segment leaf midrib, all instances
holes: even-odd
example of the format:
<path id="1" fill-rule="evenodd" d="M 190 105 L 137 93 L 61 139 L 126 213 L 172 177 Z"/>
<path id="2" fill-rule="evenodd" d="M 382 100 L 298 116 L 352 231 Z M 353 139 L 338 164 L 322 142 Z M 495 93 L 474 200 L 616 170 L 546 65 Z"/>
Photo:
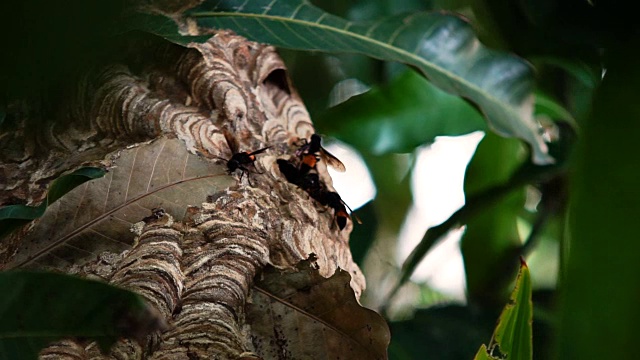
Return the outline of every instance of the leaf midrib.
<path id="1" fill-rule="evenodd" d="M 501 101 L 474 84 L 457 75 L 418 56 L 401 48 L 391 46 L 391 45 L 363 35 L 314 22 L 303 21 L 298 19 L 278 16 L 244 13 L 203 11 L 205 12 L 192 13 L 188 15 L 195 18 L 204 17 L 224 17 L 253 18 L 292 23 L 314 27 L 323 30 L 355 38 L 367 43 L 371 43 L 412 59 L 437 72 L 455 80 L 460 83 L 464 84 L 469 88 L 482 96 L 491 102 L 507 109 L 510 114 L 519 117 L 518 111 L 511 106 L 510 103 Z M 346 24 L 353 24 L 350 20 Z M 480 41 L 476 38 L 475 41 Z"/>
<path id="2" fill-rule="evenodd" d="M 330 323 L 319 317 L 289 302 L 285 299 L 279 297 L 275 295 L 269 291 L 258 286 L 254 284 L 253 289 L 261 293 L 267 297 L 272 299 L 316 321 L 331 329 L 340 335 L 356 343 L 373 355 L 375 355 L 375 352 L 366 343 L 364 344 L 359 341 L 355 338 Z M 323 283 L 329 281 L 329 277 L 322 282 Z"/>
<path id="3" fill-rule="evenodd" d="M 185 179 L 158 187 L 152 191 L 144 193 L 128 200 L 117 206 L 103 213 L 94 219 L 76 228 L 61 238 L 36 253 L 31 257 L 11 266 L 13 268 L 17 268 L 30 263 L 45 255 L 54 248 L 65 242 L 76 235 L 99 222 L 110 215 L 146 197 L 168 188 L 174 186 L 187 182 L 194 181 L 221 176 L 225 176 L 225 174 L 210 174 L 201 176 Z"/>

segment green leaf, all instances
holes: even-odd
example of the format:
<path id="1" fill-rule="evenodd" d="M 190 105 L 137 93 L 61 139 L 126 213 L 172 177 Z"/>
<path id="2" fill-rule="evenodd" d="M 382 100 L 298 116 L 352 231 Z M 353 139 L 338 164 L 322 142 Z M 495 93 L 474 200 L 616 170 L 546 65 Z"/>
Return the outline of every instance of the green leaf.
<path id="1" fill-rule="evenodd" d="M 619 47 L 608 52 L 607 71 L 596 93 L 589 117 L 581 125 L 581 137 L 576 149 L 575 165 L 571 174 L 570 242 L 567 246 L 567 271 L 562 283 L 560 308 L 561 324 L 559 331 L 557 359 L 634 359 L 640 316 L 638 309 L 638 295 L 640 291 L 640 268 L 637 261 L 640 248 L 637 225 L 640 212 L 640 169 L 637 164 L 638 140 L 640 112 L 637 95 L 640 84 L 640 71 L 635 54 L 640 45 L 637 37 L 629 37 L 630 41 L 621 43 Z"/>
<path id="2" fill-rule="evenodd" d="M 71 190 L 87 181 L 103 177 L 106 173 L 105 169 L 92 167 L 86 167 L 77 170 L 68 175 L 62 176 L 53 183 L 50 189 L 47 197 L 49 204 L 54 202 Z"/>
<path id="3" fill-rule="evenodd" d="M 464 190 L 470 204 L 475 197 L 476 206 L 483 211 L 477 211 L 466 220 L 467 228 L 461 241 L 461 250 L 463 255 L 467 280 L 467 289 L 469 300 L 489 306 L 501 306 L 509 294 L 510 285 L 518 267 L 516 250 L 521 244 L 517 226 L 518 218 L 524 210 L 525 197 L 524 184 L 535 180 L 534 175 L 528 178 L 520 177 L 516 171 L 522 162 L 517 155 L 522 145 L 514 140 L 501 138 L 488 133 L 480 143 L 468 167 L 465 177 Z M 495 196 L 476 197 L 494 188 L 505 190 L 497 191 Z"/>
<path id="4" fill-rule="evenodd" d="M 474 221 L 482 225 L 483 221 L 476 221 L 477 216 L 488 216 L 489 210 L 502 202 L 504 197 L 533 179 L 520 176 L 509 177 L 516 167 L 515 154 L 520 145 L 516 140 L 500 138 L 495 135 L 488 133 L 479 145 L 467 171 L 465 183 L 466 203 L 443 223 L 428 229 L 420 242 L 403 263 L 400 279 L 388 297 L 387 304 L 395 295 L 400 287 L 408 280 L 431 247 L 441 238 L 454 228 L 467 224 Z M 462 246 L 467 274 L 467 285 L 472 299 L 477 277 L 482 279 L 476 283 L 486 285 L 485 274 L 491 270 L 484 265 L 489 264 L 496 261 L 494 240 L 486 237 L 476 236 L 478 241 L 463 242 Z M 516 214 L 510 214 L 513 218 L 513 230 L 516 231 Z M 474 249 L 467 253 L 469 245 Z M 464 236 L 468 237 L 469 228 Z M 480 290 L 486 289 L 479 285 Z M 492 230 L 492 225 L 487 227 Z M 501 245 L 500 250 L 505 248 Z"/>
<path id="5" fill-rule="evenodd" d="M 540 57 L 535 57 L 531 59 L 533 62 L 540 63 L 547 65 L 551 65 L 562 69 L 572 76 L 572 77 L 583 85 L 590 88 L 594 88 L 599 84 L 601 76 L 601 68 L 581 59 L 577 59 L 552 56 L 542 56 Z"/>
<path id="6" fill-rule="evenodd" d="M 19 227 L 37 218 L 41 217 L 49 206 L 65 194 L 87 181 L 105 176 L 106 172 L 103 168 L 85 167 L 68 174 L 61 176 L 51 183 L 47 197 L 39 206 L 13 205 L 7 206 L 0 208 L 0 239 Z"/>
<path id="7" fill-rule="evenodd" d="M 564 121 L 571 124 L 574 127 L 578 127 L 575 119 L 572 114 L 551 97 L 541 92 L 536 92 L 535 114 L 540 115 L 544 115 L 548 116 L 551 120 L 559 120 Z"/>
<path id="8" fill-rule="evenodd" d="M 200 6 L 186 12 L 185 16 L 202 28 L 230 29 L 253 40 L 269 43 L 286 48 L 332 52 L 348 52 L 364 54 L 381 59 L 405 63 L 417 68 L 438 87 L 448 92 L 471 100 L 481 108 L 493 130 L 502 135 L 520 138 L 532 145 L 535 163 L 549 163 L 554 160 L 547 154 L 546 145 L 537 131 L 537 126 L 532 117 L 533 97 L 532 68 L 524 61 L 514 56 L 487 49 L 479 42 L 468 23 L 460 17 L 443 13 L 416 13 L 406 16 L 396 16 L 370 23 L 351 22 L 324 12 L 304 0 L 265 0 L 245 2 L 240 5 L 234 1 L 217 1 L 206 1 Z"/>
<path id="9" fill-rule="evenodd" d="M 550 144 L 550 152 L 558 161 L 554 165 L 537 166 L 528 161 L 520 165 L 516 155 L 521 144 L 513 140 L 500 138 L 488 132 L 480 144 L 468 168 L 465 181 L 466 204 L 442 223 L 428 229 L 420 242 L 413 250 L 403 264 L 399 281 L 389 294 L 385 306 L 389 304 L 401 286 L 408 280 L 429 250 L 437 241 L 454 228 L 467 224 L 467 229 L 463 237 L 462 248 L 467 278 L 468 297 L 475 302 L 481 302 L 489 306 L 497 301 L 502 302 L 507 295 L 511 274 L 505 269 L 513 269 L 514 275 L 517 268 L 517 262 L 513 257 L 523 252 L 517 227 L 518 213 L 523 211 L 524 201 L 523 185 L 546 181 L 566 171 L 568 157 L 575 139 L 574 129 L 568 124 L 559 122 L 560 140 Z"/>
<path id="10" fill-rule="evenodd" d="M 99 343 L 102 349 L 107 349 L 120 337 L 142 337 L 160 327 L 163 322 L 151 312 L 141 296 L 126 290 L 114 287 L 105 283 L 54 273 L 16 271 L 0 273 L 0 319 L 0 359 L 36 359 L 39 351 L 53 341 L 69 337 L 82 337 Z"/>
<path id="11" fill-rule="evenodd" d="M 279 53 L 286 65 L 293 84 L 295 84 L 296 90 L 301 96 L 318 132 L 327 133 L 322 130 L 323 124 L 317 117 L 326 110 L 331 102 L 332 91 L 338 83 L 347 79 L 354 81 L 361 81 L 365 83 L 374 83 L 378 81 L 375 75 L 379 73 L 376 66 L 379 61 L 362 55 L 335 55 L 295 50 L 279 49 Z"/>
<path id="12" fill-rule="evenodd" d="M 322 131 L 333 135 L 365 152 L 372 153 L 376 155 L 397 152 L 412 152 L 416 147 L 433 142 L 436 136 L 449 136 L 462 135 L 478 130 L 486 130 L 486 126 L 478 112 L 470 105 L 460 98 L 441 91 L 414 71 L 407 71 L 386 86 L 374 88 L 364 94 L 356 96 L 326 112 L 317 120 L 319 124 L 323 124 Z"/>
<path id="13" fill-rule="evenodd" d="M 494 357 L 489 354 L 487 347 L 483 344 L 478 351 L 475 357 L 474 356 L 474 360 L 500 360 L 502 359 L 498 357 Z"/>
<path id="14" fill-rule="evenodd" d="M 469 222 L 488 208 L 494 205 L 505 196 L 524 185 L 524 179 L 520 177 L 516 177 L 505 183 L 491 187 L 468 197 L 466 204 L 452 215 L 444 222 L 436 226 L 429 228 L 418 245 L 413 249 L 411 253 L 403 263 L 399 280 L 388 296 L 384 306 L 389 306 L 391 300 L 396 294 L 400 287 L 406 283 L 422 260 L 434 244 L 451 230 Z M 477 266 L 483 272 L 487 272 L 487 269 Z M 466 255 L 465 261 L 471 256 Z M 489 259 L 483 259 L 486 263 Z"/>
<path id="15" fill-rule="evenodd" d="M 532 345 L 532 329 L 533 307 L 531 296 L 532 291 L 530 274 L 527 266 L 522 260 L 515 288 L 512 293 L 509 302 L 504 308 L 494 332 L 489 346 L 482 345 L 477 354 L 474 360 L 489 359 L 531 360 L 533 356 Z"/>

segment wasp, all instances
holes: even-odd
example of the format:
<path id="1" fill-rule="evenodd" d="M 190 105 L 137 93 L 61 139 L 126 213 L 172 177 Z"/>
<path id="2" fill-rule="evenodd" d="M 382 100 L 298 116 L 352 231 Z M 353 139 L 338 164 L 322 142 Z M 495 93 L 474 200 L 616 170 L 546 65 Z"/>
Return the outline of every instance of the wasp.
<path id="1" fill-rule="evenodd" d="M 286 160 L 282 159 L 277 159 L 276 161 L 278 165 L 280 171 L 285 177 L 288 182 L 299 186 L 301 185 L 302 177 L 299 169 L 290 162 Z"/>
<path id="2" fill-rule="evenodd" d="M 347 211 L 347 208 L 352 214 L 358 224 L 362 224 L 362 221 L 354 214 L 352 209 L 342 200 L 340 196 L 337 192 L 329 191 L 322 191 L 314 197 L 319 203 L 328 207 L 334 209 L 334 217 L 337 224 L 340 230 L 344 229 L 347 223 L 347 220 L 351 218 L 351 217 Z"/>
<path id="3" fill-rule="evenodd" d="M 242 172 L 239 181 L 242 181 L 242 177 L 246 174 L 252 172 L 246 167 L 253 164 L 256 160 L 256 155 L 260 154 L 272 147 L 270 146 L 253 151 L 235 152 L 238 148 L 237 142 L 230 132 L 224 129 L 223 134 L 233 154 L 231 158 L 229 159 L 218 157 L 217 158 L 226 162 L 227 170 L 228 174 L 232 174 L 238 169 Z M 253 186 L 251 183 L 250 177 L 247 175 L 248 180 L 250 185 Z"/>
<path id="4" fill-rule="evenodd" d="M 279 158 L 277 161 L 280 171 L 284 175 L 288 182 L 295 184 L 304 190 L 314 199 L 322 205 L 333 209 L 335 220 L 340 230 L 343 230 L 347 223 L 347 219 L 351 218 L 347 210 L 353 213 L 350 207 L 343 201 L 338 193 L 326 189 L 320 181 L 318 174 L 314 172 L 303 173 L 303 169 L 298 168 L 288 161 Z M 353 215 L 357 223 L 362 224 L 361 220 L 354 214 Z"/>
<path id="5" fill-rule="evenodd" d="M 322 186 L 318 174 L 314 172 L 304 172 L 295 166 L 290 162 L 283 159 L 278 159 L 277 162 L 280 170 L 287 180 L 289 182 L 298 186 L 307 192 L 313 197 L 322 191 Z"/>
<path id="6" fill-rule="evenodd" d="M 249 173 L 251 172 L 246 166 L 253 164 L 256 160 L 256 155 L 264 152 L 272 146 L 267 147 L 263 148 L 250 152 L 249 151 L 243 152 L 234 153 L 230 159 L 226 159 L 218 157 L 220 159 L 226 161 L 227 170 L 228 174 L 232 174 L 234 172 L 239 169 L 241 171 L 241 175 L 239 180 L 241 181 L 245 173 Z M 253 186 L 250 180 L 248 175 L 247 175 L 250 185 Z"/>
<path id="7" fill-rule="evenodd" d="M 308 172 L 311 169 L 315 168 L 317 162 L 322 159 L 328 164 L 340 172 L 344 172 L 346 169 L 343 163 L 337 158 L 321 146 L 321 137 L 316 134 L 312 134 L 309 142 L 305 138 L 304 143 L 296 152 L 296 156 L 301 159 L 300 170 L 304 173 Z"/>
<path id="8" fill-rule="evenodd" d="M 242 172 L 250 172 L 244 165 L 249 165 L 254 163 L 256 159 L 256 155 L 264 152 L 271 147 L 264 147 L 266 148 L 259 149 L 252 152 L 243 152 L 235 153 L 227 162 L 228 173 L 232 173 L 239 168 Z"/>
<path id="9" fill-rule="evenodd" d="M 309 173 L 304 175 L 301 181 L 300 187 L 308 193 L 311 197 L 315 199 L 323 190 L 323 188 L 317 173 Z"/>

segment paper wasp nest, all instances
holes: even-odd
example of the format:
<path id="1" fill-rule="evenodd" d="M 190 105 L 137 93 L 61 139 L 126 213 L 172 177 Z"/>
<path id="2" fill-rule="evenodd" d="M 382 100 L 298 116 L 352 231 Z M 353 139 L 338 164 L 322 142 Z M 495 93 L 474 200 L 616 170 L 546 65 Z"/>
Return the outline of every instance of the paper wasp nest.
<path id="1" fill-rule="evenodd" d="M 144 44 L 145 52 L 135 52 L 86 73 L 44 130 L 23 131 L 2 140 L 22 148 L 21 156 L 1 155 L 7 183 L 0 193 L 2 203 L 17 202 L 36 204 L 46 196 L 46 183 L 64 172 L 88 164 L 109 167 L 106 177 L 83 184 L 52 205 L 42 219 L 14 234 L 0 249 L 6 267 L 53 268 L 104 280 L 137 291 L 166 319 L 170 329 L 143 342 L 121 341 L 109 356 L 116 358 L 180 359 L 195 358 L 255 358 L 244 310 L 256 277 L 269 265 L 281 269 L 291 269 L 314 253 L 321 276 L 330 277 L 339 268 L 351 275 L 351 286 L 357 299 L 365 287 L 364 277 L 352 259 L 348 244 L 349 225 L 342 232 L 335 226 L 332 211 L 318 204 L 301 189 L 287 182 L 277 168 L 275 159 L 291 159 L 303 138 L 308 140 L 314 130 L 307 111 L 292 86 L 283 63 L 273 47 L 255 43 L 222 30 L 205 43 L 182 47 L 162 42 Z M 100 356 L 96 346 L 66 340 L 43 351 L 43 358 L 90 358 Z M 248 152 L 270 146 L 249 165 L 249 173 L 238 183 L 239 173 L 228 176 L 225 160 L 238 152 Z M 316 171 L 329 189 L 330 179 L 321 161 Z M 30 121 L 26 115 L 21 125 L 26 129 Z M 19 112 L 19 104 L 8 110 Z"/>

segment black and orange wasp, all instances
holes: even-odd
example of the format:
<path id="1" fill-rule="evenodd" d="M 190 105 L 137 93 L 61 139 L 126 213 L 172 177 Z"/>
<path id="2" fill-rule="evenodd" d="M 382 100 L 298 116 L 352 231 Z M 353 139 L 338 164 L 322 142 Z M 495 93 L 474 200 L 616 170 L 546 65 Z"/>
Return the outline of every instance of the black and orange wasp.
<path id="1" fill-rule="evenodd" d="M 280 171 L 284 175 L 288 182 L 295 184 L 307 192 L 310 196 L 321 204 L 334 210 L 334 218 L 340 230 L 343 230 L 347 223 L 347 220 L 350 216 L 346 209 L 353 213 L 350 207 L 343 201 L 338 193 L 332 191 L 328 191 L 322 184 L 317 173 L 313 172 L 308 172 L 304 173 L 303 169 L 299 169 L 290 162 L 283 159 L 278 159 L 277 161 Z M 361 220 L 354 214 L 352 214 L 356 221 L 361 224 Z"/>
<path id="2" fill-rule="evenodd" d="M 233 154 L 231 158 L 229 159 L 218 157 L 217 158 L 226 162 L 227 170 L 228 174 L 232 174 L 234 172 L 239 169 L 241 171 L 241 175 L 239 181 L 241 181 L 245 173 L 250 173 L 251 171 L 246 167 L 253 164 L 256 160 L 256 155 L 260 154 L 264 152 L 272 146 L 268 146 L 254 151 L 237 152 Z M 231 150 L 237 147 L 231 145 L 235 143 L 230 136 L 225 132 L 225 137 L 230 146 Z M 252 186 L 249 176 L 247 175 L 248 180 L 250 185 Z"/>
<path id="3" fill-rule="evenodd" d="M 236 153 L 227 161 L 227 168 L 229 173 L 233 173 L 235 170 L 239 169 L 243 172 L 250 172 L 244 165 L 250 165 L 254 163 L 256 159 L 256 155 L 264 152 L 271 147 L 266 147 L 250 152 L 249 151 Z"/>
<path id="4" fill-rule="evenodd" d="M 351 214 L 358 224 L 362 224 L 362 221 L 354 214 L 352 209 L 345 203 L 337 192 L 329 191 L 322 191 L 314 197 L 313 198 L 316 200 L 321 204 L 329 207 L 330 208 L 334 209 L 334 217 L 337 224 L 340 230 L 344 229 L 347 223 L 347 219 L 352 218 L 347 211 L 347 208 Z"/>
<path id="5" fill-rule="evenodd" d="M 315 193 L 316 194 L 322 191 L 322 186 L 318 174 L 314 172 L 308 172 L 304 173 L 290 162 L 283 159 L 278 159 L 277 162 L 280 170 L 287 180 L 289 182 L 296 185 L 309 193 L 313 198 Z"/>
<path id="6" fill-rule="evenodd" d="M 309 142 L 305 139 L 302 141 L 306 142 L 296 151 L 296 156 L 301 159 L 300 167 L 301 173 L 306 173 L 311 169 L 315 168 L 317 162 L 322 159 L 330 166 L 340 172 L 344 172 L 346 169 L 343 163 L 337 158 L 321 146 L 321 137 L 316 134 L 312 134 Z"/>

